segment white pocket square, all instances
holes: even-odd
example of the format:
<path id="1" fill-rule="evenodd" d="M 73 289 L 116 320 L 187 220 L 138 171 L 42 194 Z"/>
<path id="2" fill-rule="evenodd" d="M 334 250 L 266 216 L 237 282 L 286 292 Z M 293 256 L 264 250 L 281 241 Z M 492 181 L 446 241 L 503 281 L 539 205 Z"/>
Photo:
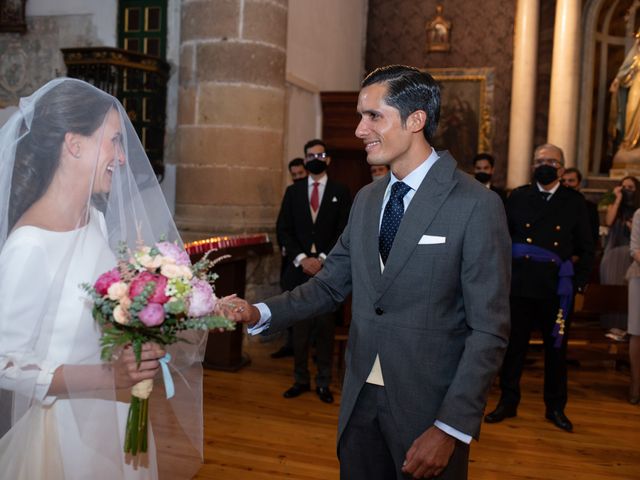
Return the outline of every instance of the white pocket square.
<path id="1" fill-rule="evenodd" d="M 334 196 L 332 199 L 332 203 L 337 203 L 338 201 L 337 197 Z"/>
<path id="2" fill-rule="evenodd" d="M 427 235 L 423 235 L 417 244 L 421 245 L 442 244 L 446 243 L 446 237 L 442 236 Z"/>

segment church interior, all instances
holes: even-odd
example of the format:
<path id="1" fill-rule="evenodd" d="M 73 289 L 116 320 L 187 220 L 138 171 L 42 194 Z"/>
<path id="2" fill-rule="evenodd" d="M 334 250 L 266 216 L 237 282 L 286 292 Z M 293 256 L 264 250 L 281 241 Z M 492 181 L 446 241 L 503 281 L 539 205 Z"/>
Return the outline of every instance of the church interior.
<path id="1" fill-rule="evenodd" d="M 533 333 L 522 382 L 523 399 L 516 420 L 483 426 L 481 440 L 470 447 L 469 479 L 640 479 L 640 405 L 629 403 L 629 337 L 626 333 L 628 289 L 626 280 L 602 282 L 600 271 L 609 236 L 607 211 L 623 178 L 640 177 L 640 0 L 128 0 L 0 0 L 0 126 L 19 108 L 19 101 L 53 78 L 67 76 L 85 80 L 120 99 L 145 148 L 188 251 L 195 256 L 212 247 L 232 256 L 218 266 L 220 294 L 237 293 L 252 303 L 280 293 L 281 250 L 276 237 L 276 222 L 285 190 L 291 183 L 288 165 L 311 139 L 322 138 L 332 159 L 327 174 L 347 187 L 351 197 L 372 180 L 363 144 L 354 134 L 360 118 L 356 110 L 361 81 L 368 72 L 385 65 L 400 64 L 427 70 L 441 86 L 442 105 L 433 147 L 451 152 L 460 169 L 474 176 L 474 155 L 488 152 L 493 158 L 491 183 L 508 192 L 530 182 L 534 147 L 548 142 L 563 148 L 564 166 L 580 170 L 580 192 L 598 208 L 596 258 L 586 291 L 576 299 L 567 353 L 569 401 L 567 412 L 574 424 L 574 433 L 562 432 L 544 419 L 542 340 Z M 341 308 L 335 333 L 332 389 L 336 402 L 323 404 L 312 393 L 288 400 L 281 395 L 291 382 L 293 357 L 275 359 L 270 355 L 283 343 L 283 336 L 253 337 L 241 330 L 210 334 L 205 356 L 204 397 L 205 438 L 204 463 L 195 479 L 282 479 L 327 480 L 340 478 L 335 442 L 350 311 L 347 303 Z M 491 390 L 487 414 L 499 398 L 497 380 Z"/>

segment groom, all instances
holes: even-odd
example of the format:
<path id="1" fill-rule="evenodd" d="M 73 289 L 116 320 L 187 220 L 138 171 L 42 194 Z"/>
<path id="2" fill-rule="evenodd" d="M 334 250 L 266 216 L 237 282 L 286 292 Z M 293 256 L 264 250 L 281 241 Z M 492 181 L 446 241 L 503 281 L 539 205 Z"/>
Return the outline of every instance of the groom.
<path id="1" fill-rule="evenodd" d="M 284 329 L 294 321 L 334 310 L 352 291 L 352 318 L 346 355 L 346 368 L 338 430 L 338 452 L 343 480 L 420 478 L 467 479 L 469 444 L 473 437 L 477 438 L 489 387 L 502 361 L 509 333 L 509 313 L 508 302 L 511 247 L 502 203 L 497 195 L 460 170 L 448 152 L 437 153 L 429 144 L 437 126 L 440 104 L 439 88 L 431 76 L 412 67 L 390 66 L 375 70 L 364 79 L 358 101 L 358 113 L 362 116 L 355 135 L 363 140 L 369 165 L 390 164 L 391 172 L 385 179 L 365 186 L 356 196 L 345 231 L 327 258 L 323 269 L 306 284 L 254 306 L 238 304 L 235 320 L 249 322 L 251 334 Z"/>

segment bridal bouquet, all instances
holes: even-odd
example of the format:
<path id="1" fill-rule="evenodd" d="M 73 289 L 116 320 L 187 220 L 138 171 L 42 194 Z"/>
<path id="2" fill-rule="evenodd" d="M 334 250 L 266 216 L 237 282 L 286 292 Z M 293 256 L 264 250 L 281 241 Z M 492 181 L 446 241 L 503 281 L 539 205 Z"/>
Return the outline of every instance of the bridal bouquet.
<path id="1" fill-rule="evenodd" d="M 152 246 L 140 246 L 132 253 L 126 246 L 121 248 L 117 267 L 100 275 L 94 285 L 83 284 L 82 288 L 88 293 L 93 301 L 93 316 L 102 329 L 101 346 L 101 358 L 106 361 L 111 360 L 118 349 L 130 344 L 140 364 L 142 344 L 149 342 L 167 345 L 183 340 L 178 335 L 180 331 L 192 329 L 208 330 L 212 329 L 233 330 L 236 324 L 223 316 L 225 301 L 216 297 L 212 288 L 217 276 L 210 272 L 211 267 L 224 256 L 214 261 L 208 259 L 209 252 L 199 261 L 192 266 L 188 255 L 181 247 L 169 242 L 159 242 Z M 147 430 L 148 400 L 153 387 L 153 380 L 144 380 L 133 386 L 125 438 L 124 451 L 133 455 L 147 451 Z M 166 365 L 170 358 L 168 354 L 162 360 L 167 396 L 171 396 L 172 383 Z"/>

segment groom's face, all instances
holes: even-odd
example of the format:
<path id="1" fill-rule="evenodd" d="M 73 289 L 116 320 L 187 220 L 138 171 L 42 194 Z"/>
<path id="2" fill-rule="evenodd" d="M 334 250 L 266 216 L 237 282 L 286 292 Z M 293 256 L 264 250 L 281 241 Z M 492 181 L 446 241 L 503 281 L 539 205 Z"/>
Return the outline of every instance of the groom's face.
<path id="1" fill-rule="evenodd" d="M 377 83 L 365 87 L 360 91 L 357 109 L 361 119 L 355 133 L 357 137 L 363 140 L 367 154 L 367 160 L 370 165 L 377 165 L 390 164 L 402 157 L 407 153 L 411 144 L 411 133 L 402 122 L 399 110 L 386 103 L 387 85 L 383 83 Z"/>

